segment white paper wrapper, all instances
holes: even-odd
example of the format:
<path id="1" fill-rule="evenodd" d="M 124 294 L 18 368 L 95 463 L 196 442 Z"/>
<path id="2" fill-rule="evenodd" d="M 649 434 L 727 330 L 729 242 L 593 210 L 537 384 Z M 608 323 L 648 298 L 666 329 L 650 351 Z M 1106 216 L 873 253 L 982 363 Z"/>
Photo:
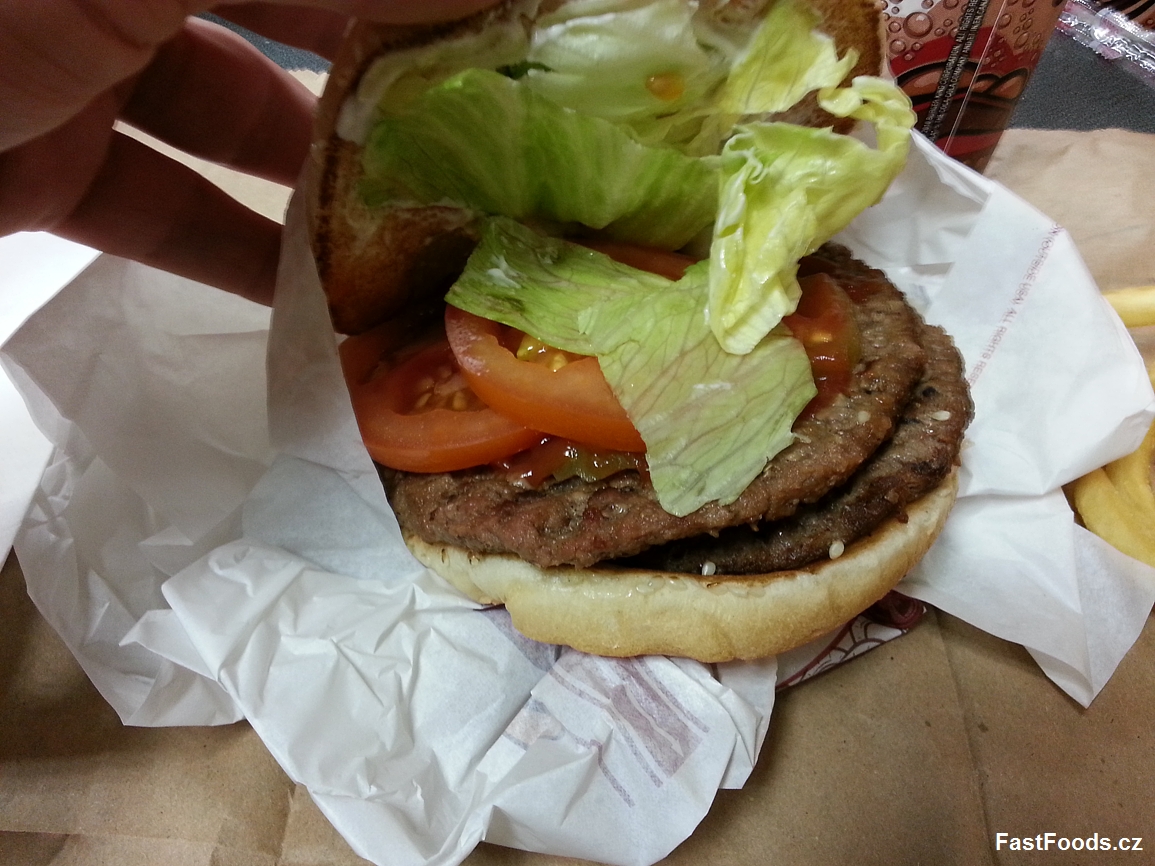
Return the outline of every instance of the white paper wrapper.
<path id="1" fill-rule="evenodd" d="M 0 346 L 6 341 L 24 321 L 96 257 L 97 251 L 45 234 L 24 232 L 0 238 Z M 0 437 L 7 459 L 0 459 L 0 551 L 8 552 L 50 454 L 50 444 L 33 422 L 19 393 L 9 378 L 0 371 Z"/>
<path id="2" fill-rule="evenodd" d="M 123 719 L 132 724 L 212 724 L 246 716 L 290 775 L 304 784 L 359 854 L 382 864 L 457 863 L 481 840 L 612 863 L 651 863 L 692 832 L 720 787 L 742 785 L 764 739 L 773 702 L 776 662 L 707 666 L 662 658 L 606 660 L 535 644 L 516 635 L 502 611 L 480 612 L 415 563 L 403 546 L 351 418 L 311 261 L 293 216 L 269 347 L 268 424 L 264 408 L 267 313 L 236 300 L 117 259 L 101 258 L 17 333 L 1 357 L 55 448 L 16 545 L 33 597 Z M 1138 354 L 1095 288 L 1065 234 L 1019 200 L 918 142 L 909 167 L 882 205 L 862 217 L 843 238 L 866 260 L 886 268 L 931 320 L 949 328 L 966 357 L 978 411 L 964 452 L 963 495 L 942 539 L 902 588 L 995 634 L 1026 645 L 1060 687 L 1085 704 L 1091 700 L 1137 635 L 1155 597 L 1153 571 L 1116 553 L 1075 526 L 1057 485 L 1135 448 L 1152 417 L 1152 394 Z M 791 677 L 809 662 L 793 653 L 782 662 Z"/>
<path id="3" fill-rule="evenodd" d="M 886 270 L 931 322 L 945 326 L 964 356 L 977 416 L 968 430 L 958 506 L 934 549 L 898 588 L 996 635 L 1024 645 L 1049 676 L 1085 707 L 1099 691 L 1141 630 L 1155 598 L 1154 572 L 1124 556 L 1075 524 L 1059 486 L 1136 447 L 1150 421 L 1150 382 L 1129 334 L 1099 295 L 1067 233 L 1003 188 L 938 155 L 919 137 L 916 144 L 929 161 L 915 161 L 869 218 L 858 221 L 844 239 L 866 260 Z M 921 174 L 934 170 L 942 185 L 923 182 Z M 910 207 L 918 207 L 919 219 L 910 218 Z"/>

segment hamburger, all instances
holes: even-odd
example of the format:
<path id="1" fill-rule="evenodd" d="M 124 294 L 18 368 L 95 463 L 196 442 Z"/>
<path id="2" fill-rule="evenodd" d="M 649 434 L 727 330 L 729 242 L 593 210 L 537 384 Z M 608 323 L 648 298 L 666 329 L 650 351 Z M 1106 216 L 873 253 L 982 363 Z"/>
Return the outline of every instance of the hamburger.
<path id="1" fill-rule="evenodd" d="M 355 26 L 334 65 L 322 102 L 306 192 L 314 254 L 340 348 L 355 413 L 407 542 L 418 559 L 481 604 L 504 604 L 527 637 L 604 655 L 669 654 L 710 662 L 763 657 L 795 647 L 843 623 L 885 595 L 926 552 L 954 502 L 959 448 L 972 411 L 957 351 L 942 330 L 925 324 L 886 277 L 828 240 L 882 194 L 903 165 L 914 116 L 903 94 L 881 78 L 880 21 L 873 3 L 820 0 L 508 0 L 470 19 L 434 27 Z M 873 143 L 854 136 L 867 123 Z"/>

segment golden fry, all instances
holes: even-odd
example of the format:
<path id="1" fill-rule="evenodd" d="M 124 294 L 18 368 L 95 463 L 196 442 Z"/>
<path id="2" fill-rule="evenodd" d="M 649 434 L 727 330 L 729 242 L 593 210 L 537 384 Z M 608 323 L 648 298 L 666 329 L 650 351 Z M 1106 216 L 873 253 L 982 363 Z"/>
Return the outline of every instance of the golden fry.
<path id="1" fill-rule="evenodd" d="M 1134 287 L 1105 292 L 1104 296 L 1113 307 L 1128 328 L 1134 328 L 1155 325 L 1155 285 Z"/>
<path id="2" fill-rule="evenodd" d="M 1138 506 L 1117 488 L 1105 468 L 1100 468 L 1078 479 L 1070 485 L 1069 490 L 1073 503 L 1087 528 L 1124 553 L 1155 566 L 1155 509 Z"/>
<path id="3" fill-rule="evenodd" d="M 1152 458 L 1155 454 L 1155 425 L 1153 425 L 1136 451 L 1074 481 L 1067 488 L 1069 496 L 1087 528 L 1124 553 L 1155 566 L 1155 495 L 1151 483 Z M 1155 385 L 1155 364 L 1147 369 Z"/>

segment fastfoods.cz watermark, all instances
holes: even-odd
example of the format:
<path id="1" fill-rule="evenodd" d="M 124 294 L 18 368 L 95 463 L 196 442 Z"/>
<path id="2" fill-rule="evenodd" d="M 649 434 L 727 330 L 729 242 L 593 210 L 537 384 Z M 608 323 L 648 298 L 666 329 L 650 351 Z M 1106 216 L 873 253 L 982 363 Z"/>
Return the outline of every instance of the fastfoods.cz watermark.
<path id="1" fill-rule="evenodd" d="M 1136 852 L 1144 850 L 1142 837 L 1106 837 L 1096 833 L 1086 837 L 1065 837 L 1053 832 L 1040 833 L 1034 836 L 1013 836 L 1005 832 L 996 832 L 995 837 L 995 850 L 1024 851 L 1131 851 Z"/>

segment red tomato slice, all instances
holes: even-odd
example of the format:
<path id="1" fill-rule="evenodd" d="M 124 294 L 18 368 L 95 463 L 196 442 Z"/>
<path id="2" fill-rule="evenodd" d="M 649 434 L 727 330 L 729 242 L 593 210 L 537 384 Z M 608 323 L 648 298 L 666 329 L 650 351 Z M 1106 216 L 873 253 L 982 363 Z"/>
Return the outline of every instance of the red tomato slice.
<path id="1" fill-rule="evenodd" d="M 600 252 L 623 264 L 659 275 L 675 281 L 681 279 L 689 266 L 695 263 L 695 259 L 687 255 L 658 248 L 611 240 L 591 239 L 582 239 L 575 242 L 590 249 Z"/>
<path id="2" fill-rule="evenodd" d="M 451 306 L 446 309 L 446 332 L 465 379 L 475 394 L 496 411 L 516 421 L 544 432 L 600 448 L 639 452 L 644 450 L 644 443 L 613 394 L 601 371 L 596 358 L 569 354 L 538 344 L 527 343 L 528 351 L 517 352 L 524 336 L 520 332 Z"/>
<path id="3" fill-rule="evenodd" d="M 444 337 L 390 363 L 390 353 L 397 344 L 395 328 L 384 326 L 347 339 L 339 349 L 353 407 L 365 445 L 374 460 L 391 468 L 415 472 L 445 472 L 485 464 L 511 455 L 539 442 L 542 435 L 486 407 L 469 388 Z"/>
<path id="4" fill-rule="evenodd" d="M 853 302 L 832 277 L 824 273 L 815 273 L 799 278 L 803 293 L 796 311 L 782 320 L 803 345 L 811 362 L 812 372 L 818 392 L 799 417 L 806 418 L 831 405 L 839 394 L 845 393 L 851 382 L 853 370 L 861 355 L 858 329 L 854 319 Z"/>

